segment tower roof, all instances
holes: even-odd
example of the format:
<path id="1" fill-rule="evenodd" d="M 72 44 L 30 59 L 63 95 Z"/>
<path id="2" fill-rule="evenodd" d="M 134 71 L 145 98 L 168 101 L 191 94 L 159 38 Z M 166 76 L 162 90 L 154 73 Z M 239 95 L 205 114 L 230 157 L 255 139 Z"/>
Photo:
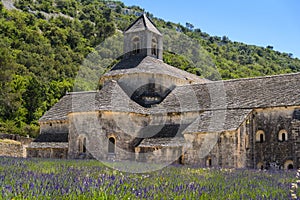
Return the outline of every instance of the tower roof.
<path id="1" fill-rule="evenodd" d="M 158 30 L 154 24 L 146 15 L 147 14 L 144 14 L 141 16 L 134 22 L 125 30 L 125 33 L 137 32 L 141 31 L 148 30 L 155 33 L 159 35 L 162 35 L 159 30 Z"/>

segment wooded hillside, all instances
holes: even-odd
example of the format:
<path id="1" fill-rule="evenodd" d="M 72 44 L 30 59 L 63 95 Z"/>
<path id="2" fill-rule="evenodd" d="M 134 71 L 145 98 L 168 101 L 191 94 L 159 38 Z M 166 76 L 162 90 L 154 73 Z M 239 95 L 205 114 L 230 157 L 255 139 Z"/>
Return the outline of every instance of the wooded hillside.
<path id="1" fill-rule="evenodd" d="M 141 14 L 145 11 L 138 7 L 126 7 L 122 2 L 93 0 L 17 0 L 14 5 L 17 9 L 8 10 L 0 3 L 0 80 L 1 87 L 0 94 L 0 132 L 34 136 L 38 135 L 38 119 L 66 93 L 74 90 L 74 80 L 86 56 L 95 51 L 96 46 L 119 30 L 123 31 L 127 26 Z M 300 72 L 300 60 L 294 57 L 289 53 L 274 51 L 272 46 L 260 47 L 231 41 L 228 37 L 211 36 L 190 24 L 182 25 L 155 18 L 152 14 L 147 13 L 158 27 L 165 32 L 164 41 L 172 45 L 182 34 L 200 42 L 201 48 L 191 48 L 186 54 L 180 55 L 166 49 L 164 53 L 164 61 L 179 68 L 212 80 L 219 79 L 218 74 L 224 79 L 259 76 L 296 72 Z M 103 72 L 96 67 L 85 70 L 87 75 L 96 77 Z M 82 87 L 75 90 L 92 90 L 91 85 L 82 83 Z M 117 62 L 113 59 L 112 63 Z"/>

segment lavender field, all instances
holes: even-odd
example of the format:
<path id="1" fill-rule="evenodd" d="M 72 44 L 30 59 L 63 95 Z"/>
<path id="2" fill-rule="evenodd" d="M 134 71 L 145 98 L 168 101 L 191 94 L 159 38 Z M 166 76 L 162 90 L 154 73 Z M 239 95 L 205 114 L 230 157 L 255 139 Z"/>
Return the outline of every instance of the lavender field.
<path id="1" fill-rule="evenodd" d="M 206 169 L 187 166 L 169 166 L 161 170 L 142 174 L 134 173 L 126 173 L 115 170 L 106 166 L 111 165 L 122 165 L 134 169 L 135 165 L 128 163 L 110 163 L 104 164 L 95 160 L 52 160 L 9 158 L 0 157 L 0 199 L 90 199 L 248 199 L 291 199 L 299 194 L 297 182 L 297 171 L 273 171 L 241 170 L 217 169 Z"/>

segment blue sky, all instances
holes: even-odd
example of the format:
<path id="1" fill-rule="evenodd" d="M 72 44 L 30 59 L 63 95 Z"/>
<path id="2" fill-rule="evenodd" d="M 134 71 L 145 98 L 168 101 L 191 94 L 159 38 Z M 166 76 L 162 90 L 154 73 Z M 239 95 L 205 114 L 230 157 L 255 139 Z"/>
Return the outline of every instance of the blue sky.
<path id="1" fill-rule="evenodd" d="M 300 58 L 300 1 L 296 0 L 250 0 L 252 1 L 230 0 L 226 1 L 222 0 L 185 0 L 161 0 L 121 0 L 128 6 L 137 5 L 151 13 L 156 17 L 169 21 L 185 25 L 186 22 L 192 23 L 196 27 L 213 36 L 227 36 L 231 40 L 265 47 L 269 45 L 273 46 L 275 50 L 288 53 L 292 53 L 294 57 Z"/>

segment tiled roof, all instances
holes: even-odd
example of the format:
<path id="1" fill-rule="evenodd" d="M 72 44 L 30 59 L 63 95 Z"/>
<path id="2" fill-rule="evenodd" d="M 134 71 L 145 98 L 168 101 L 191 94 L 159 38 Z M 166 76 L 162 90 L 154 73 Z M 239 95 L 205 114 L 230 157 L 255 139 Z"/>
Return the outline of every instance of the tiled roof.
<path id="1" fill-rule="evenodd" d="M 300 105 L 300 86 L 299 88 L 300 73 L 293 74 L 289 74 L 265 77 L 242 79 L 212 82 L 202 84 L 198 84 L 176 87 L 158 107 L 173 112 L 196 111 L 200 110 L 205 111 L 223 109 L 248 109 L 261 108 L 285 106 L 291 106 Z"/>
<path id="2" fill-rule="evenodd" d="M 236 130 L 251 112 L 253 110 L 251 109 L 234 109 L 232 110 L 222 110 L 206 111 L 200 114 L 198 118 L 186 129 L 185 128 L 184 133 L 206 132 L 220 132 L 225 131 Z"/>
<path id="3" fill-rule="evenodd" d="M 184 80 L 188 80 L 192 81 L 196 83 L 201 83 L 208 82 L 208 80 L 187 72 L 174 67 L 169 65 L 165 63 L 161 60 L 154 58 L 150 56 L 135 56 L 124 59 L 114 66 L 111 71 L 110 71 L 105 74 L 104 74 L 103 78 L 113 76 L 117 76 L 127 74 L 149 73 L 152 74 L 161 74 L 170 76 L 178 78 Z"/>
<path id="4" fill-rule="evenodd" d="M 139 147 L 177 147 L 184 146 L 185 143 L 185 139 L 182 137 L 177 137 L 173 138 L 170 137 L 166 138 L 148 138 L 143 140 L 138 146 Z"/>
<path id="5" fill-rule="evenodd" d="M 73 112 L 80 112 L 84 111 L 84 112 L 96 110 L 95 101 L 95 97 L 97 93 L 97 92 L 93 91 L 91 92 L 78 92 L 66 94 L 65 96 L 41 117 L 39 121 L 41 122 L 45 121 L 66 120 L 67 120 L 67 117 L 68 113 Z"/>
<path id="6" fill-rule="evenodd" d="M 151 108 L 145 108 L 130 99 L 116 81 L 111 81 L 105 85 L 99 92 L 91 92 L 67 94 L 42 117 L 39 121 L 60 120 L 66 120 L 68 112 L 83 112 L 99 110 L 108 110 L 124 112 L 132 112 L 148 114 L 178 112 L 205 111 L 201 116 L 205 119 L 200 123 L 201 127 L 196 129 L 199 131 L 210 130 L 208 125 L 210 121 L 210 116 L 214 116 L 214 110 L 221 110 L 220 112 L 226 113 L 226 120 L 221 128 L 223 130 L 230 130 L 238 127 L 242 121 L 252 109 L 259 108 L 286 106 L 300 106 L 300 86 L 299 88 L 300 72 L 293 74 L 289 74 L 265 77 L 231 80 L 227 81 L 221 81 L 190 85 L 176 87 L 164 100 L 161 104 Z"/>
<path id="7" fill-rule="evenodd" d="M 177 137 L 182 137 L 182 131 L 187 128 L 189 124 L 164 124 L 160 125 L 150 125 L 143 128 L 139 131 L 139 137 L 144 138 L 158 138 Z"/>
<path id="8" fill-rule="evenodd" d="M 38 136 L 38 137 L 33 141 L 37 143 L 42 142 L 42 143 L 49 142 L 58 142 L 56 143 L 63 142 L 68 142 L 68 133 L 66 132 L 62 133 L 43 133 Z"/>
<path id="9" fill-rule="evenodd" d="M 108 110 L 122 112 L 131 112 L 144 113 L 148 113 L 148 110 L 144 108 L 135 102 L 131 100 L 129 96 L 125 93 L 116 81 L 111 81 L 104 85 L 104 86 L 99 92 L 96 96 L 96 100 L 97 110 Z"/>
<path id="10" fill-rule="evenodd" d="M 64 143 L 48 142 L 40 143 L 42 142 L 33 142 L 26 148 L 37 148 L 42 149 L 49 148 L 64 149 L 68 149 L 68 143 Z"/>
<path id="11" fill-rule="evenodd" d="M 185 142 L 182 132 L 187 128 L 189 124 L 165 124 L 161 125 L 150 125 L 144 128 L 142 128 L 139 132 L 139 137 L 143 138 L 138 146 L 139 147 L 154 147 L 158 146 L 163 147 L 173 147 L 183 146 Z"/>
<path id="12" fill-rule="evenodd" d="M 134 22 L 125 30 L 125 33 L 136 32 L 147 30 L 148 30 L 157 34 L 161 35 L 160 31 L 156 28 L 152 21 L 144 14 L 141 16 Z"/>

